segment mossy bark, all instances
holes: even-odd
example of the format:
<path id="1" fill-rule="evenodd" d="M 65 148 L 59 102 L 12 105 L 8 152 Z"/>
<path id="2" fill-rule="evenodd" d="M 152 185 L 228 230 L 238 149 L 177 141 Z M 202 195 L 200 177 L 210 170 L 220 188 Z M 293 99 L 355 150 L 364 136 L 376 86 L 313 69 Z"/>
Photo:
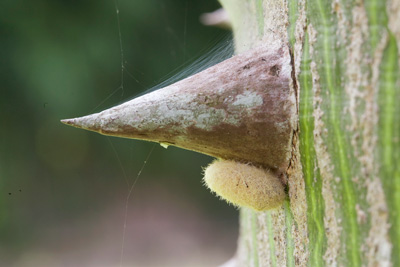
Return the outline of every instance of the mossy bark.
<path id="1" fill-rule="evenodd" d="M 294 132 L 292 160 L 288 171 L 288 199 L 280 209 L 266 212 L 256 212 L 246 209 L 241 209 L 240 222 L 240 234 L 235 262 L 239 266 L 400 266 L 400 70 L 400 0 L 371 1 L 341 0 L 332 1 L 320 0 L 220 0 L 230 17 L 233 27 L 237 52 L 240 53 L 260 45 L 270 45 L 278 43 L 289 48 L 293 55 L 293 80 L 291 86 L 297 92 L 298 104 L 298 129 Z"/>

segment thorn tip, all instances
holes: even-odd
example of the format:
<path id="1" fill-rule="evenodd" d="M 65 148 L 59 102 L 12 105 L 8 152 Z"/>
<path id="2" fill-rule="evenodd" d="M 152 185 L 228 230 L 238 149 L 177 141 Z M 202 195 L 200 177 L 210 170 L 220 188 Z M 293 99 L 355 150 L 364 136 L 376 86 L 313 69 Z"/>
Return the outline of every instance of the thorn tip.
<path id="1" fill-rule="evenodd" d="M 60 122 L 66 125 L 72 126 L 78 128 L 85 128 L 82 123 L 82 120 L 80 120 L 76 118 L 71 118 L 73 119 L 64 119 L 60 120 Z"/>
<path id="2" fill-rule="evenodd" d="M 59 121 L 62 123 L 68 125 L 74 126 L 76 125 L 74 121 L 74 119 L 63 119 Z"/>

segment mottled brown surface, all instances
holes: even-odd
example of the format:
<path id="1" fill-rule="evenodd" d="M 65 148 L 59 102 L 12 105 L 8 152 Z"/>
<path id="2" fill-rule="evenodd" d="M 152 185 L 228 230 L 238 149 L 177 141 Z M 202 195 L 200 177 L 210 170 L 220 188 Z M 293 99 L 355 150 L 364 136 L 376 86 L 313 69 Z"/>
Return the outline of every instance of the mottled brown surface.
<path id="1" fill-rule="evenodd" d="M 245 162 L 250 162 L 256 165 L 282 171 L 287 169 L 291 151 L 291 138 L 293 130 L 293 117 L 295 113 L 295 101 L 293 92 L 290 88 L 289 83 L 291 72 L 289 55 L 287 49 L 280 48 L 269 50 L 261 47 L 246 54 L 236 56 L 202 72 L 172 85 L 97 114 L 90 115 L 85 117 L 66 121 L 67 124 L 109 135 L 160 142 L 210 155 L 218 158 L 229 159 Z"/>

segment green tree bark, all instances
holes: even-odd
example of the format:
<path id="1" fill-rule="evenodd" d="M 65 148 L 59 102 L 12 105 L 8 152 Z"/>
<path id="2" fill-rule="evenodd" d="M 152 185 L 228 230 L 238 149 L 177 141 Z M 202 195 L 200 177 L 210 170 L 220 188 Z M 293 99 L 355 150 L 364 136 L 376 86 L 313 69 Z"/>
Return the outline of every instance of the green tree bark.
<path id="1" fill-rule="evenodd" d="M 294 133 L 292 162 L 287 172 L 289 198 L 280 209 L 266 212 L 255 212 L 242 207 L 240 218 L 240 234 L 237 253 L 232 265 L 243 266 L 400 266 L 400 88 L 400 53 L 400 0 L 335 0 L 220 0 L 231 19 L 238 53 L 248 50 L 260 45 L 271 45 L 277 42 L 289 46 L 293 54 L 294 79 L 292 85 L 298 96 L 298 130 Z"/>

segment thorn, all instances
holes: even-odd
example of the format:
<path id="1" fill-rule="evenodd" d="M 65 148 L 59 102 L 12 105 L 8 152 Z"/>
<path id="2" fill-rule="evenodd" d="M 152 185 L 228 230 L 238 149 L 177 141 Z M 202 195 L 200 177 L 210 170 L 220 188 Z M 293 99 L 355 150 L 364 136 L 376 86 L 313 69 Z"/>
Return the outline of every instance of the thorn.
<path id="1" fill-rule="evenodd" d="M 165 143 L 220 158 L 235 160 L 241 162 L 251 162 L 255 165 L 269 168 L 286 170 L 291 154 L 291 141 L 294 125 L 296 125 L 295 98 L 289 82 L 291 78 L 290 56 L 287 48 L 278 47 L 261 47 L 229 59 L 181 81 L 98 113 L 78 118 L 60 120 L 64 124 L 106 135 Z"/>
<path id="2" fill-rule="evenodd" d="M 66 119 L 60 120 L 63 124 L 71 126 L 82 129 L 86 129 L 82 127 L 80 122 L 79 119 L 80 118 L 74 118 L 72 119 Z"/>
<path id="3" fill-rule="evenodd" d="M 74 126 L 75 125 L 74 120 L 75 119 L 63 119 L 59 121 L 62 121 L 60 122 L 67 125 Z"/>
<path id="4" fill-rule="evenodd" d="M 81 117 L 61 120 L 62 123 L 70 126 L 91 131 L 100 132 L 98 123 L 95 121 L 97 121 L 97 117 L 99 113 L 95 113 L 97 114 L 93 114 Z"/>

